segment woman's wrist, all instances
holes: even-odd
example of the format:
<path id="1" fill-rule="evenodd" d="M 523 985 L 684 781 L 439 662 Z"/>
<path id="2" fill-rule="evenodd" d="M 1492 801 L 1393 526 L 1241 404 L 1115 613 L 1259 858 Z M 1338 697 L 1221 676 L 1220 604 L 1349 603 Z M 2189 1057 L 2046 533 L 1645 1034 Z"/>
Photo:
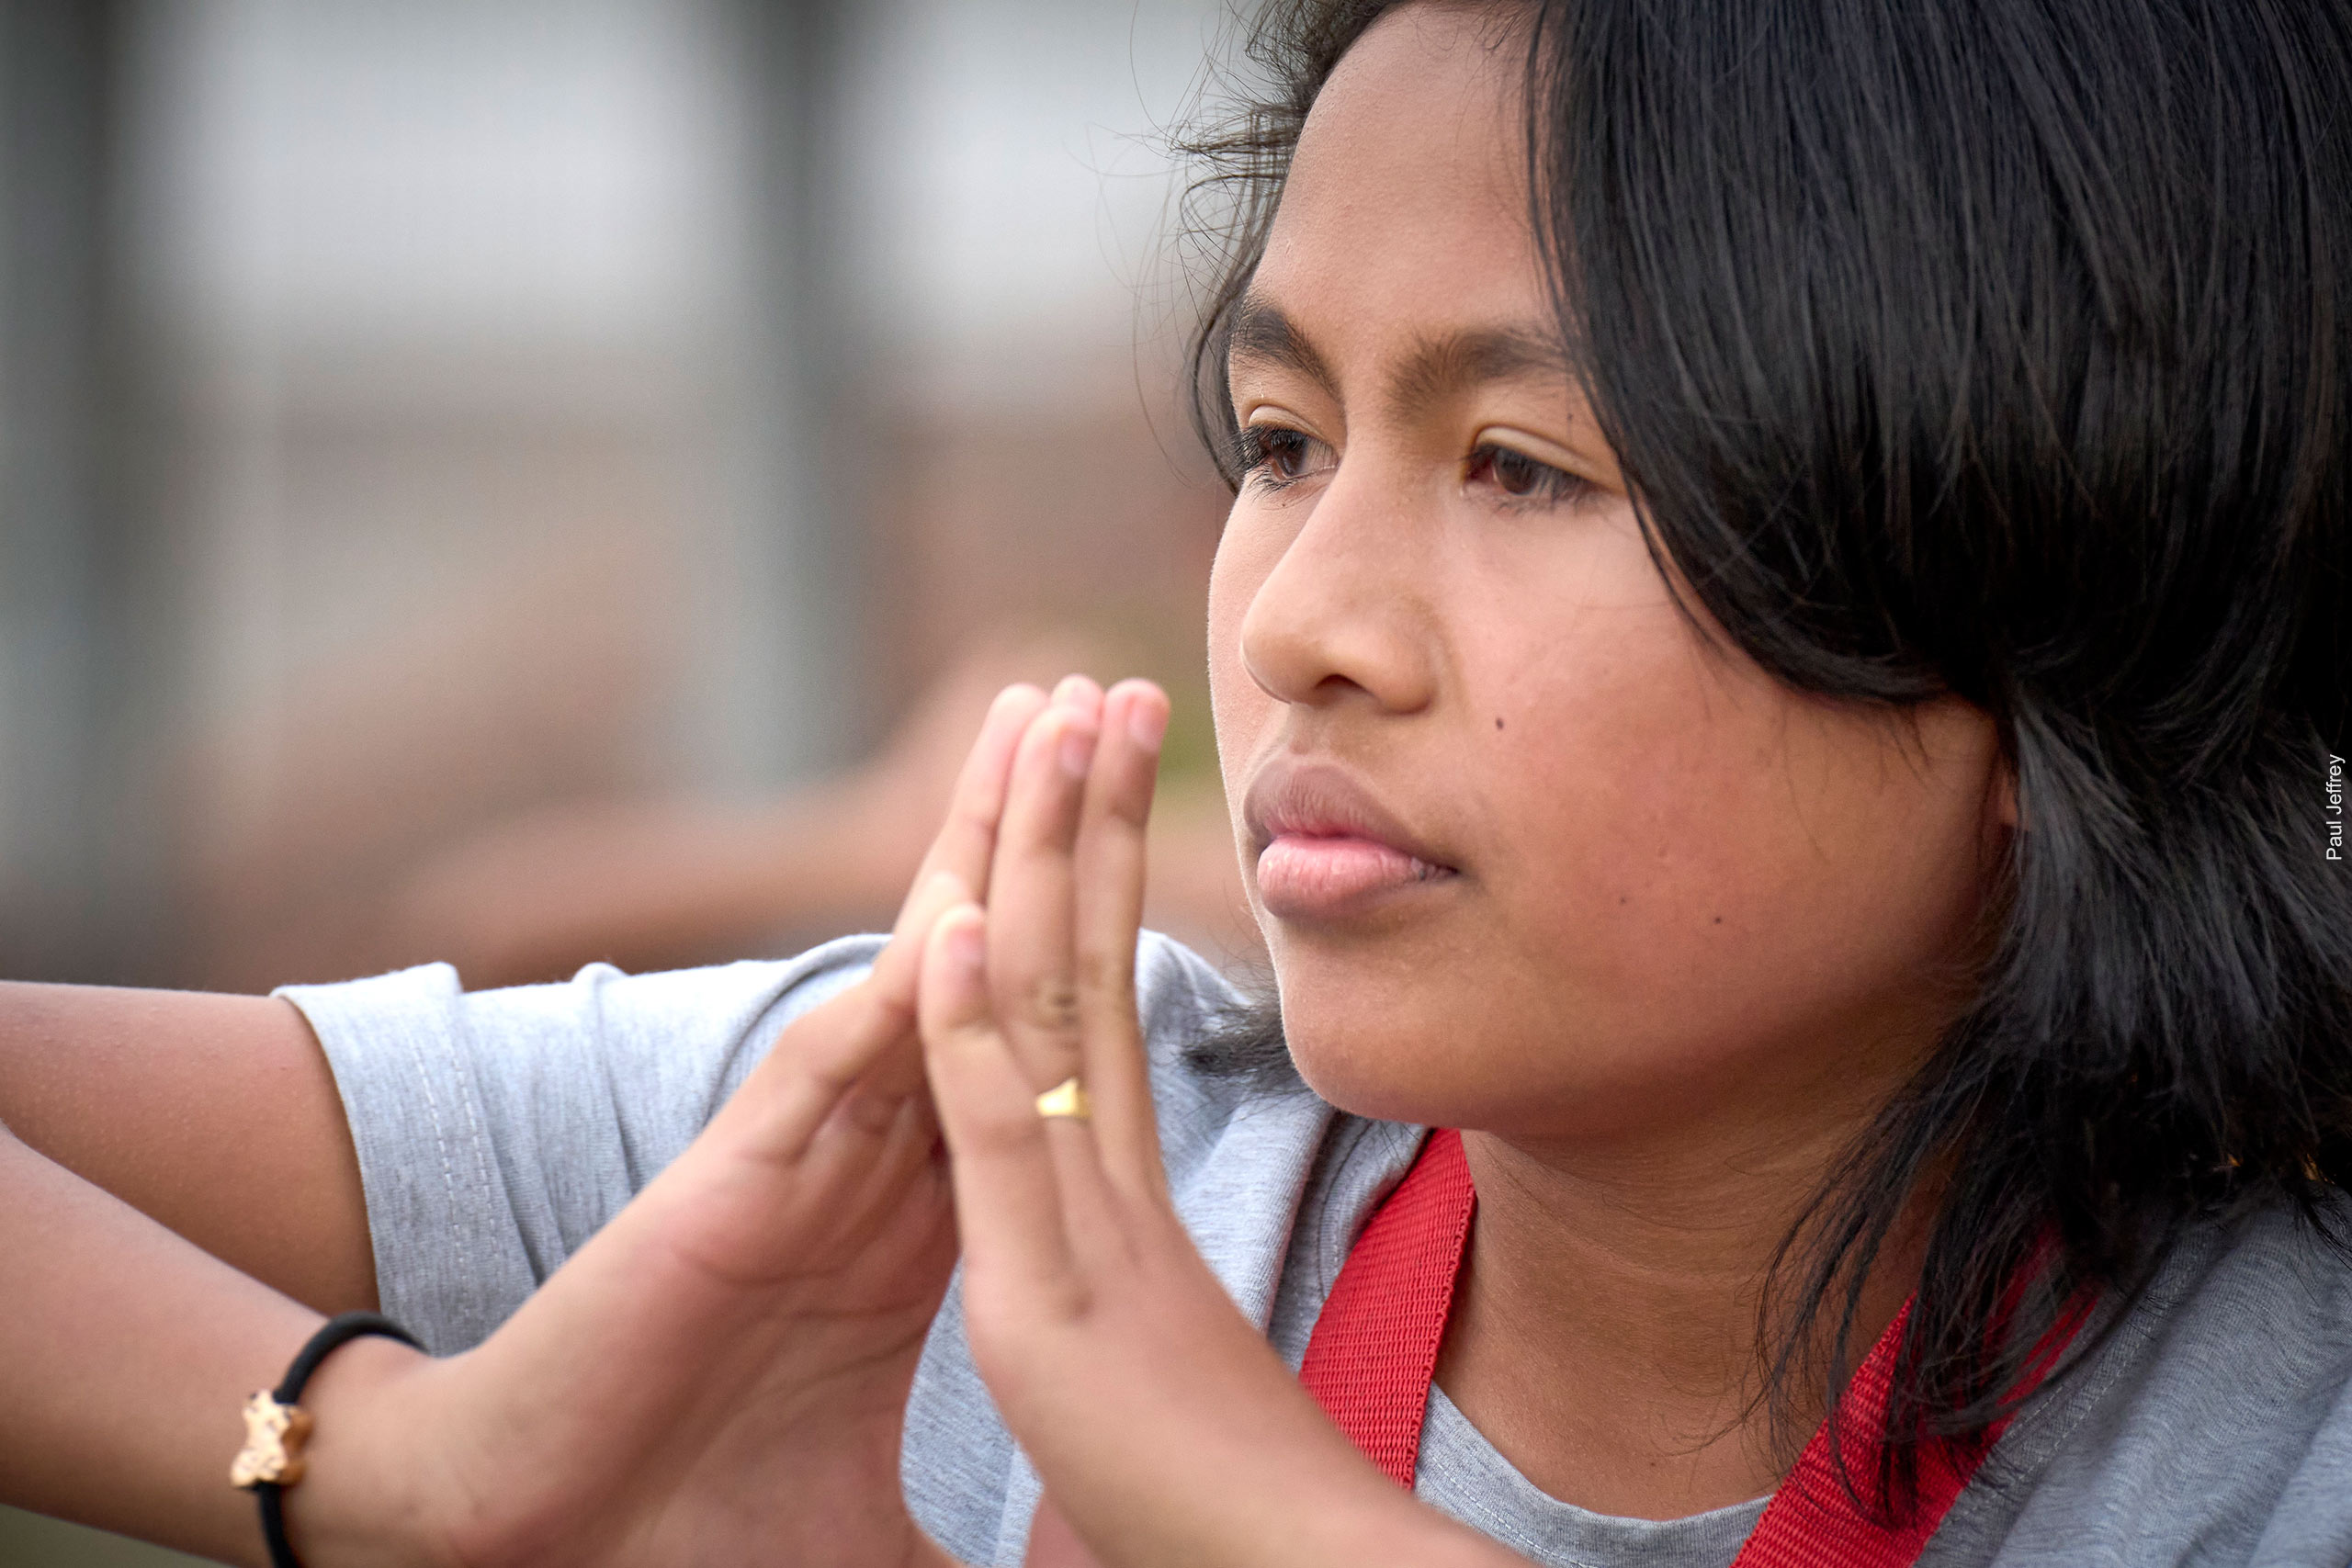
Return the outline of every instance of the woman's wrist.
<path id="1" fill-rule="evenodd" d="M 449 1365 L 389 1337 L 355 1338 L 328 1356 L 312 1375 L 300 1403 L 314 1423 L 304 1453 L 304 1474 L 281 1496 L 288 1540 L 303 1568 L 443 1568 L 455 1560 L 448 1547 L 462 1498 L 452 1483 L 452 1457 L 437 1448 L 433 1406 Z"/>

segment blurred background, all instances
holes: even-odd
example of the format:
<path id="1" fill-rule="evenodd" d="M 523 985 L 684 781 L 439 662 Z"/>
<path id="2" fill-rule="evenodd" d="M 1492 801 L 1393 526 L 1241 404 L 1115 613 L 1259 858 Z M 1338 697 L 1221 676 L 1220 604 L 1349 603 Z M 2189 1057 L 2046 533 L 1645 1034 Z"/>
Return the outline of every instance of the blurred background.
<path id="1" fill-rule="evenodd" d="M 1200 681 L 1205 570 L 1226 502 L 1176 400 L 1189 294 L 1167 245 L 1179 177 L 1165 144 L 1230 23 L 1217 0 L 0 0 L 0 976 L 254 990 L 447 957 L 474 987 L 553 977 L 597 958 L 637 968 L 771 954 L 888 920 L 987 696 L 1006 679 L 1149 673 L 1177 699 L 1154 845 L 1152 920 L 1234 964 L 1256 951 L 1233 873 Z M 160 1562 L 158 1554 L 20 1517 L 0 1517 L 0 1563 Z"/>

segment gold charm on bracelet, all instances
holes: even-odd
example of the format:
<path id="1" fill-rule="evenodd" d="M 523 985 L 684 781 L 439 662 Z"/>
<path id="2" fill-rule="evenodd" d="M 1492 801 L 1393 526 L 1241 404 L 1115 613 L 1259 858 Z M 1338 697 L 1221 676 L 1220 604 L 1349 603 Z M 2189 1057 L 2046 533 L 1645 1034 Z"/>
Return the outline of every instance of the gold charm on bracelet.
<path id="1" fill-rule="evenodd" d="M 1042 1119 L 1063 1118 L 1087 1120 L 1091 1112 L 1089 1099 L 1079 1078 L 1075 1075 L 1035 1098 L 1036 1114 Z"/>
<path id="2" fill-rule="evenodd" d="M 233 1461 L 231 1472 L 232 1485 L 249 1490 L 266 1482 L 289 1487 L 300 1479 L 304 1470 L 301 1450 L 313 1427 L 311 1416 L 297 1405 L 279 1404 L 268 1391 L 254 1393 L 243 1410 L 246 1431 L 245 1446 Z"/>

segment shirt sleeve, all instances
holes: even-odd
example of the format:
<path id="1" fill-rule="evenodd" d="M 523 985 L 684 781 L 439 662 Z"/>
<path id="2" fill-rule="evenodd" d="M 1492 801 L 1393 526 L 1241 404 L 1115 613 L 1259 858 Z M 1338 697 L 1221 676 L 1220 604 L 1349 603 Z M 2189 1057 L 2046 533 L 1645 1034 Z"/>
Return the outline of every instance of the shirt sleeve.
<path id="1" fill-rule="evenodd" d="M 466 994 L 447 964 L 349 983 L 286 989 L 322 1041 L 357 1149 L 383 1307 L 439 1355 L 477 1345 L 699 1134 L 793 1020 L 864 976 L 884 939 L 858 936 L 794 959 L 633 977 L 596 965 L 563 984 Z M 1311 1094 L 1267 1091 L 1245 1077 L 1204 1071 L 1186 1051 L 1240 1002 L 1216 969 L 1166 938 L 1146 932 L 1137 953 L 1137 1000 L 1174 1201 L 1209 1261 L 1246 1313 L 1262 1324 L 1310 1161 L 1330 1114 Z M 961 1562 L 1019 1563 L 1038 1494 L 1036 1478 L 1001 1420 L 970 1358 L 953 1287 L 931 1331 L 910 1391 L 901 1475 L 914 1517 Z"/>
<path id="2" fill-rule="evenodd" d="M 383 1309 L 440 1355 L 477 1345 L 682 1150 L 758 1063 L 787 1023 L 865 974 L 884 939 L 869 936 L 831 942 L 796 959 L 638 976 L 594 964 L 565 983 L 465 994 L 449 965 L 431 965 L 346 984 L 286 988 L 322 1043 L 357 1151 Z"/>

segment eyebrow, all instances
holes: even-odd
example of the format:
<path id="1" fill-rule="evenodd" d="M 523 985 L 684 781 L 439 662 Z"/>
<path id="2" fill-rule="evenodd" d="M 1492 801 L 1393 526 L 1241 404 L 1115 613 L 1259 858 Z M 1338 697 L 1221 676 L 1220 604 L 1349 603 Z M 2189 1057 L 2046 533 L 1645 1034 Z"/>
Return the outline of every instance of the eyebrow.
<path id="1" fill-rule="evenodd" d="M 1418 344 L 1392 377 L 1388 392 L 1392 409 L 1402 419 L 1415 418 L 1443 400 L 1475 386 L 1501 380 L 1569 378 L 1573 369 L 1564 344 L 1555 337 L 1517 327 L 1462 329 Z M 1228 359 L 1250 359 L 1303 374 L 1333 398 L 1339 397 L 1336 378 L 1309 337 L 1277 306 L 1257 295 L 1245 295 L 1238 307 L 1228 342 Z"/>
<path id="2" fill-rule="evenodd" d="M 1336 379 L 1313 344 L 1281 309 L 1256 294 L 1245 294 L 1237 309 L 1227 344 L 1227 360 L 1249 359 L 1295 371 L 1314 381 L 1323 391 L 1338 398 Z"/>

